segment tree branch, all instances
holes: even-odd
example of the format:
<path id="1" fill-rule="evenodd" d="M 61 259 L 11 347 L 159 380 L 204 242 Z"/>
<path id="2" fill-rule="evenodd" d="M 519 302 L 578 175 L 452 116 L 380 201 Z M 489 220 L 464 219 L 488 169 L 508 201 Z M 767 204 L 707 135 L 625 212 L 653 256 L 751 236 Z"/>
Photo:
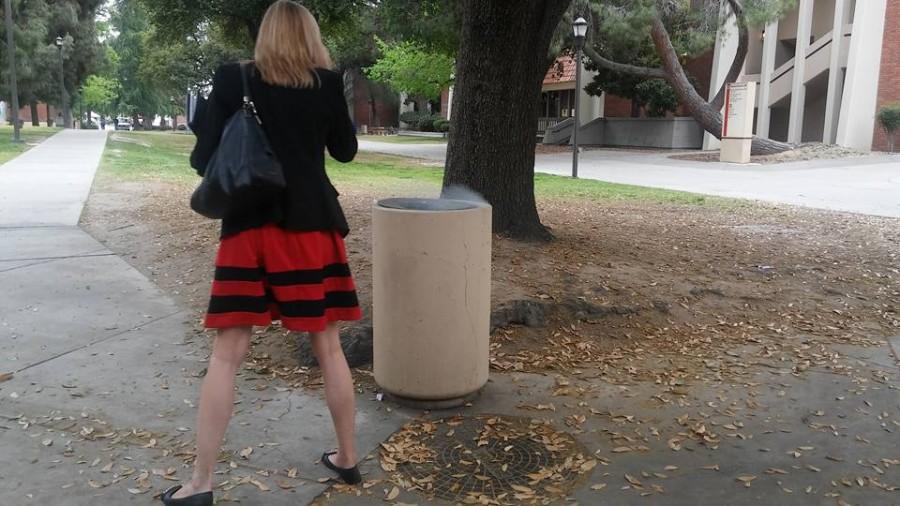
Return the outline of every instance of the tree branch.
<path id="1" fill-rule="evenodd" d="M 585 45 L 584 50 L 584 55 L 597 65 L 608 70 L 627 74 L 648 79 L 659 79 L 666 80 L 667 76 L 664 69 L 644 67 L 627 64 L 618 63 L 605 58 L 598 53 L 589 45 Z"/>
<path id="2" fill-rule="evenodd" d="M 725 88 L 728 83 L 736 81 L 740 75 L 744 65 L 748 51 L 749 45 L 749 32 L 742 5 L 739 0 L 726 0 L 731 8 L 736 20 L 738 28 L 738 47 L 732 64 L 715 97 L 710 101 L 710 105 L 717 110 L 720 110 L 724 104 Z"/>

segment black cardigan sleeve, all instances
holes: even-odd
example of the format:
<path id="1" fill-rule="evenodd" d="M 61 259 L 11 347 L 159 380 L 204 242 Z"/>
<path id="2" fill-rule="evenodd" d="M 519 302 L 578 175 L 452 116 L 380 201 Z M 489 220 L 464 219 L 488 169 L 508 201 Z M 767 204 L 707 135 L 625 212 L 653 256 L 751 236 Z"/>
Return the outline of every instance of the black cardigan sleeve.
<path id="1" fill-rule="evenodd" d="M 343 94 L 343 84 L 340 74 L 332 73 L 331 78 L 322 85 L 329 87 L 326 91 L 332 106 L 334 121 L 327 137 L 326 143 L 328 151 L 333 158 L 341 162 L 351 162 L 357 153 L 358 147 L 354 125 L 350 118 L 346 101 Z"/>
<path id="2" fill-rule="evenodd" d="M 223 66 L 216 70 L 213 81 L 213 87 L 207 101 L 206 107 L 197 118 L 198 128 L 196 132 L 197 141 L 190 157 L 191 166 L 202 176 L 218 145 L 227 120 L 238 110 L 240 104 L 235 102 L 234 91 L 234 86 L 226 75 L 230 66 Z"/>

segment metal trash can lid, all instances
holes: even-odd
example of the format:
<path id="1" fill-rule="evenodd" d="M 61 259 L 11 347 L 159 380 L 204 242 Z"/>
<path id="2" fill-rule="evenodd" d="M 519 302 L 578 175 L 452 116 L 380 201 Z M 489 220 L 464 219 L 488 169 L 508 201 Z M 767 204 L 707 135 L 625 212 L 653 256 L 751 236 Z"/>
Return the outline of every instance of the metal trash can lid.
<path id="1" fill-rule="evenodd" d="M 463 210 L 474 209 L 479 206 L 475 203 L 459 200 L 426 198 L 389 198 L 378 201 L 377 206 L 390 209 L 439 212 L 440 211 L 459 211 Z"/>

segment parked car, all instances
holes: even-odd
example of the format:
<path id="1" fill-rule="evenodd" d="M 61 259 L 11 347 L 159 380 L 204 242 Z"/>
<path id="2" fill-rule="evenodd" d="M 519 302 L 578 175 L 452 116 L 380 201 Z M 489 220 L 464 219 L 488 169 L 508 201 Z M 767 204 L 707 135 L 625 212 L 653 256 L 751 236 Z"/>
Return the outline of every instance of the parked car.
<path id="1" fill-rule="evenodd" d="M 129 131 L 133 130 L 133 126 L 131 120 L 126 118 L 118 118 L 115 128 L 117 130 L 125 130 Z"/>

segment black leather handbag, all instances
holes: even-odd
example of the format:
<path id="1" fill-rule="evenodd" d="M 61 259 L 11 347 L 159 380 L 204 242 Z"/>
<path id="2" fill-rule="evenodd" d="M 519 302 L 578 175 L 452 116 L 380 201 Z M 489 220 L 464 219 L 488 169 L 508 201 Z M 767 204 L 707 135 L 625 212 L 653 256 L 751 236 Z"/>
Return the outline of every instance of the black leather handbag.
<path id="1" fill-rule="evenodd" d="M 282 167 L 271 147 L 262 128 L 250 91 L 247 65 L 242 63 L 240 67 L 243 84 L 243 106 L 226 123 L 218 146 L 207 165 L 201 182 L 191 197 L 191 209 L 208 218 L 219 219 L 229 215 L 240 213 L 241 209 L 251 209 L 266 203 L 283 192 L 286 184 Z"/>

